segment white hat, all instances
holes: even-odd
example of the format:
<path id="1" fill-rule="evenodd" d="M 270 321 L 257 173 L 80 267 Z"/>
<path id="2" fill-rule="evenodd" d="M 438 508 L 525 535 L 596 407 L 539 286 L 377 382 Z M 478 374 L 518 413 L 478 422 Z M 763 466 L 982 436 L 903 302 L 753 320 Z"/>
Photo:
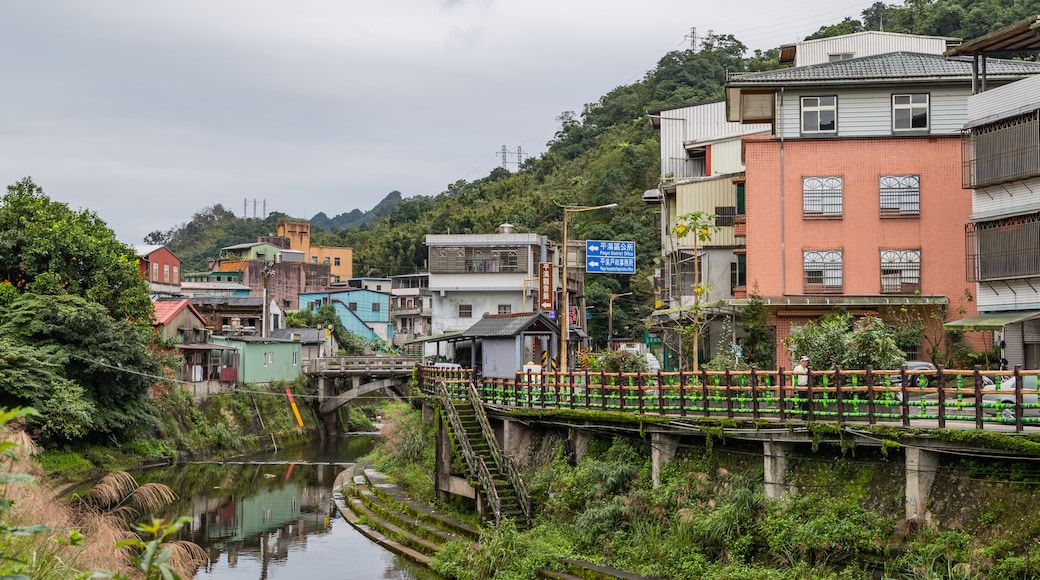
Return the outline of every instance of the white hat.
<path id="1" fill-rule="evenodd" d="M 809 357 L 807 356 L 802 356 L 800 359 L 800 361 L 808 361 L 809 359 Z"/>

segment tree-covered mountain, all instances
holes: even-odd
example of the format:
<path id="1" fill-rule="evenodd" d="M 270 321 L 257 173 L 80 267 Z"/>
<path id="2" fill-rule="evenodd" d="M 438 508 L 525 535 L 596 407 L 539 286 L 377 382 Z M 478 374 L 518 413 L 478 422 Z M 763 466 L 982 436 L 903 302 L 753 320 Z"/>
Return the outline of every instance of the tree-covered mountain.
<path id="1" fill-rule="evenodd" d="M 327 230 L 348 229 L 365 225 L 387 216 L 398 206 L 402 199 L 402 193 L 396 190 L 391 192 L 369 211 L 363 211 L 359 209 L 355 209 L 348 213 L 342 213 L 332 218 L 328 217 L 324 212 L 320 212 L 310 219 L 310 226 Z"/>
<path id="2" fill-rule="evenodd" d="M 658 136 L 647 121 L 647 110 L 721 98 L 727 73 L 766 70 L 780 67 L 777 49 L 749 54 L 747 47 L 732 35 L 712 34 L 696 48 L 669 52 L 639 81 L 613 89 L 578 113 L 566 110 L 557 119 L 561 124 L 543 155 L 526 160 L 515 173 L 498 167 L 485 177 L 471 182 L 459 180 L 435 195 L 386 200 L 370 212 L 379 218 L 346 229 L 314 222 L 313 243 L 354 247 L 354 274 L 361 276 L 382 276 L 423 271 L 426 267 L 425 234 L 490 233 L 506 221 L 520 232 L 536 232 L 560 241 L 564 205 L 619 204 L 615 210 L 574 214 L 569 223 L 570 239 L 607 239 L 636 241 L 638 274 L 631 276 L 597 275 L 587 277 L 586 300 L 593 307 L 590 327 L 595 342 L 604 343 L 608 296 L 613 293 L 634 292 L 629 301 L 615 303 L 614 326 L 621 332 L 637 336 L 653 301 L 648 277 L 660 266 L 658 220 L 642 201 L 642 192 L 657 185 L 660 172 Z M 866 30 L 877 30 L 973 38 L 1040 11 L 1040 0 L 908 0 L 902 5 L 875 3 L 856 18 L 849 17 L 815 32 L 810 39 Z M 221 235 L 207 234 L 209 241 L 231 244 L 254 238 L 230 239 L 231 225 L 220 219 L 208 227 L 220 227 Z M 176 235 L 170 248 L 184 259 L 182 245 L 201 246 L 192 236 Z"/>

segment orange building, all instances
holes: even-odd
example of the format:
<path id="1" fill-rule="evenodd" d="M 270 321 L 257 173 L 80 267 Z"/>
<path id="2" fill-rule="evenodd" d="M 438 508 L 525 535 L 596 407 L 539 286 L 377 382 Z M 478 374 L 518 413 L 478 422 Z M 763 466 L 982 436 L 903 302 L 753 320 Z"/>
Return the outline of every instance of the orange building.
<path id="1" fill-rule="evenodd" d="M 778 70 L 731 76 L 727 83 L 727 110 L 730 121 L 772 124 L 771 136 L 744 136 L 747 285 L 764 298 L 775 320 L 778 367 L 792 364 L 784 343 L 793 328 L 840 308 L 856 315 L 872 315 L 897 322 L 911 316 L 927 324 L 925 343 L 941 340 L 943 322 L 977 315 L 973 284 L 966 283 L 963 229 L 971 214 L 971 196 L 961 185 L 961 130 L 966 119 L 966 101 L 972 90 L 972 61 L 933 54 L 893 52 Z M 988 59 L 989 83 L 1004 84 L 1040 72 L 1039 64 Z M 907 357 L 928 359 L 928 343 Z M 974 336 L 976 349 L 988 347 L 983 337 Z"/>
<path id="2" fill-rule="evenodd" d="M 312 245 L 310 239 L 310 224 L 302 221 L 288 221 L 277 224 L 276 228 L 277 236 L 289 239 L 289 249 L 301 251 L 304 253 L 304 261 L 314 264 L 326 264 L 330 266 L 331 282 L 341 282 L 353 277 L 352 264 L 352 248 L 348 247 L 318 246 Z"/>

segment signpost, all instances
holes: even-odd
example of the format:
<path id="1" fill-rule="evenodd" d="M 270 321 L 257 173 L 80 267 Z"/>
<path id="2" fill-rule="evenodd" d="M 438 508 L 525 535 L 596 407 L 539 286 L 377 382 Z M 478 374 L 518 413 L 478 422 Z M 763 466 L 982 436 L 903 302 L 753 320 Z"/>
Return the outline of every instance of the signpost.
<path id="1" fill-rule="evenodd" d="M 554 290 L 552 279 L 553 264 L 549 262 L 539 263 L 539 309 L 549 311 L 553 310 L 554 302 Z"/>
<path id="2" fill-rule="evenodd" d="M 635 274 L 635 244 L 631 241 L 618 241 L 586 240 L 586 273 Z"/>

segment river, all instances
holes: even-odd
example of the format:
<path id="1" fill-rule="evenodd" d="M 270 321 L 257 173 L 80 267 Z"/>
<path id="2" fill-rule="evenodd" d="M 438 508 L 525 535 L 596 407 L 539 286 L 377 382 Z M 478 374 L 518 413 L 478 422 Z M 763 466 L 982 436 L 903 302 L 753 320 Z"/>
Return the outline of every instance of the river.
<path id="1" fill-rule="evenodd" d="M 188 515 L 193 520 L 182 532 L 181 539 L 194 541 L 210 555 L 210 563 L 199 570 L 196 579 L 259 579 L 433 580 L 440 576 L 401 558 L 372 542 L 355 530 L 334 511 L 331 500 L 332 485 L 336 475 L 371 449 L 376 439 L 376 435 L 349 435 L 324 447 L 317 445 L 295 447 L 224 463 L 184 464 L 147 470 L 134 474 L 139 483 L 158 482 L 170 486 L 179 497 L 166 515 Z"/>

